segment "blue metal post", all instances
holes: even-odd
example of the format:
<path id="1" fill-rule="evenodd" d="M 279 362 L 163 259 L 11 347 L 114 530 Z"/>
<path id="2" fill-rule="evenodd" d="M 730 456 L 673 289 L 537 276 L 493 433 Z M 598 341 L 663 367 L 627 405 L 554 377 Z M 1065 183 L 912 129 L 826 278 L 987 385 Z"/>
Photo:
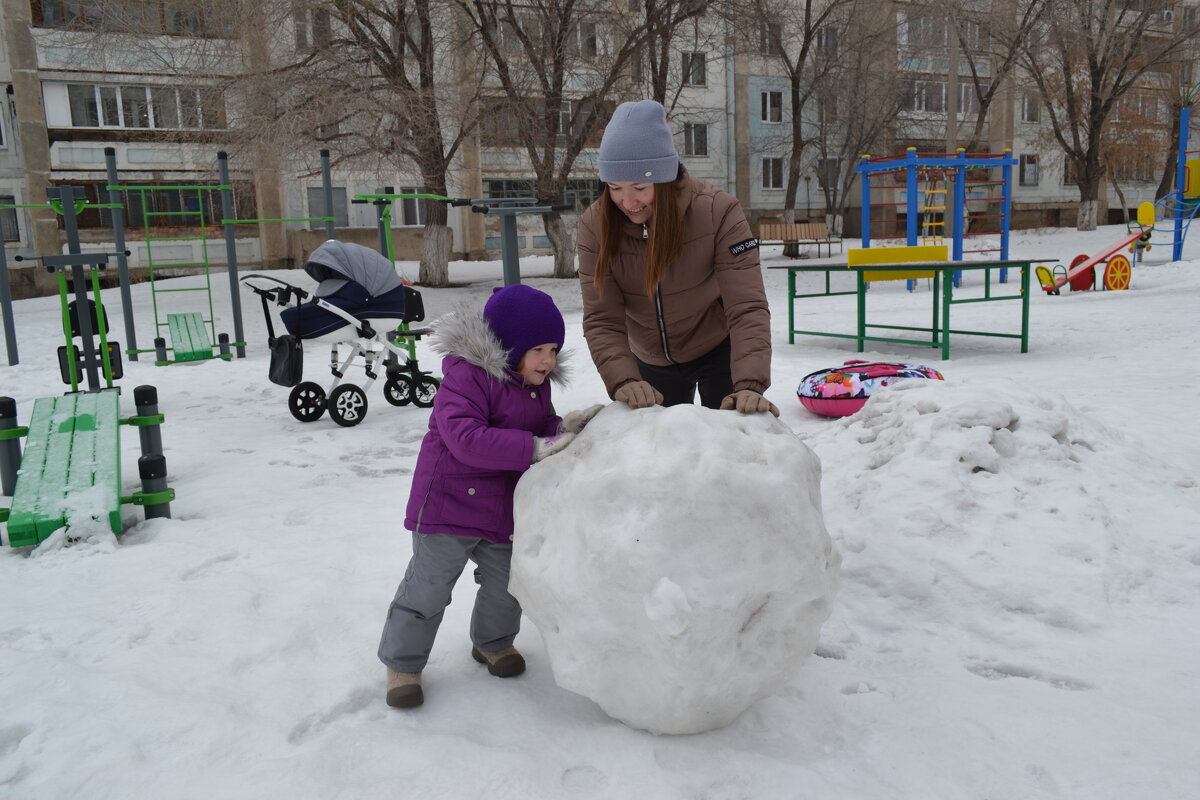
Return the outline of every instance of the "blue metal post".
<path id="1" fill-rule="evenodd" d="M 1001 242 L 1001 261 L 1010 259 L 1009 250 L 1009 237 L 1011 225 L 1012 177 L 1012 149 L 1007 147 L 1004 151 L 1004 163 L 1002 167 L 1002 193 Z"/>
<path id="2" fill-rule="evenodd" d="M 966 226 L 965 208 L 966 188 L 966 152 L 964 148 L 957 148 L 957 157 L 961 163 L 955 167 L 955 185 L 953 201 L 953 208 L 954 232 L 952 254 L 952 259 L 961 262 L 963 255 L 964 230 Z"/>
<path id="3" fill-rule="evenodd" d="M 860 159 L 860 167 L 861 181 L 860 185 L 861 193 L 861 238 L 863 247 L 868 249 L 871 245 L 871 228 L 870 224 L 871 214 L 870 175 L 868 168 L 869 155 L 862 155 Z"/>
<path id="4" fill-rule="evenodd" d="M 1182 261 L 1183 242 L 1184 204 L 1184 193 L 1186 178 L 1186 151 L 1189 138 L 1190 118 L 1190 106 L 1185 106 L 1181 111 L 1177 161 L 1175 199 L 1174 206 L 1174 238 L 1172 256 L 1173 261 Z"/>
<path id="5" fill-rule="evenodd" d="M 906 154 L 906 228 L 907 246 L 917 246 L 919 208 L 917 200 L 918 180 L 917 155 L 915 147 L 909 147 Z"/>

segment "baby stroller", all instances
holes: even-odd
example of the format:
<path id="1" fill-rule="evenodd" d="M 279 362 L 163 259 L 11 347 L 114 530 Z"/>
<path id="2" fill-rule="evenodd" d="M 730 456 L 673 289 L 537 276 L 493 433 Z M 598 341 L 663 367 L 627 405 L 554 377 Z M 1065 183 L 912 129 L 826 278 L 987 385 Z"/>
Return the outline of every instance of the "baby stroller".
<path id="1" fill-rule="evenodd" d="M 268 275 L 250 274 L 241 280 L 261 298 L 272 352 L 269 379 L 280 385 L 293 387 L 288 402 L 292 416 L 303 423 L 318 420 L 327 409 L 337 425 L 355 426 L 365 417 L 368 407 L 366 391 L 378 376 L 377 368 L 380 358 L 385 372 L 384 397 L 391 405 L 431 407 L 440 382 L 432 374 L 420 371 L 415 353 L 415 342 L 432 329 L 410 329 L 408 323 L 425 319 L 420 293 L 399 278 L 392 263 L 378 252 L 360 245 L 329 240 L 315 250 L 304 265 L 305 272 L 319 283 L 310 301 L 309 292 Z M 330 368 L 334 377 L 328 392 L 315 382 L 303 380 L 303 340 L 331 342 Z M 367 381 L 361 386 L 342 382 L 349 367 L 360 355 L 364 358 Z M 281 305 L 280 318 L 288 333 L 276 338 L 267 301 Z M 250 282 L 250 278 L 275 284 L 264 286 Z M 349 347 L 349 353 L 343 360 L 341 347 Z"/>

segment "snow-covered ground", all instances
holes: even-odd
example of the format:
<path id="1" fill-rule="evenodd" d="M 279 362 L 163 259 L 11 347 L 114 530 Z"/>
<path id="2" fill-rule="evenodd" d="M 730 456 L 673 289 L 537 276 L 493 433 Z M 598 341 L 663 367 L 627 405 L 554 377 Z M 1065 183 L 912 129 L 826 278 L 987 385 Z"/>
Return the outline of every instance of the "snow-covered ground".
<path id="1" fill-rule="evenodd" d="M 57 536 L 35 550 L 0 550 L 0 796 L 14 800 L 77 798 L 665 798 L 682 800 L 1055 798 L 1183 800 L 1200 796 L 1200 430 L 1193 417 L 1200 388 L 1200 242 L 1192 239 L 1181 263 L 1167 263 L 1159 247 L 1134 272 L 1130 291 L 1033 296 L 1029 354 L 1007 339 L 958 337 L 946 362 L 932 350 L 901 346 L 857 354 L 849 340 L 804 338 L 787 345 L 786 271 L 764 269 L 776 330 L 771 398 L 787 423 L 822 459 L 824 522 L 843 557 L 842 585 L 816 651 L 786 686 L 722 729 L 691 736 L 656 736 L 624 726 L 588 700 L 555 686 L 539 632 L 528 622 L 517 641 L 530 666 L 519 679 L 494 679 L 470 658 L 467 623 L 474 586 L 466 574 L 449 609 L 425 677 L 426 704 L 407 713 L 384 706 L 384 670 L 374 656 L 384 613 L 407 561 L 411 542 L 401 525 L 410 472 L 429 412 L 387 405 L 377 382 L 365 422 L 353 428 L 291 418 L 286 390 L 267 381 L 266 331 L 257 297 L 243 291 L 247 358 L 156 368 L 148 356 L 124 367 L 122 415 L 133 414 L 133 386 L 158 386 L 174 517 L 147 522 L 129 505 L 122 537 L 96 533 L 66 548 Z M 794 397 L 803 375 L 857 357 L 929 364 L 947 379 L 888 390 L 846 421 L 813 416 Z M 21 364 L 0 367 L 0 394 L 16 398 L 20 420 L 27 421 L 35 398 L 62 393 L 55 352 L 62 338 L 57 297 L 15 303 Z M 561 411 L 607 401 L 583 344 L 577 282 L 551 279 L 549 258 L 523 260 L 524 280 L 558 299 L 577 358 L 574 382 L 555 396 Z M 1013 254 L 1068 260 L 1118 239 L 1123 228 L 1015 232 Z M 499 262 L 451 264 L 457 288 L 421 290 L 430 319 L 467 297 L 481 303 L 502 277 Z M 871 311 L 927 317 L 928 291 L 875 284 Z M 853 297 L 798 302 L 811 329 L 850 329 Z M 959 306 L 955 328 L 1016 328 L 1016 303 Z M 132 289 L 140 346 L 154 338 L 150 295 L 144 283 Z M 227 279 L 213 279 L 218 329 L 233 333 Z M 137 437 L 125 429 L 123 470 L 126 494 L 136 490 Z M 327 383 L 327 351 L 307 347 L 306 377 Z M 683 504 L 698 488 L 681 462 L 671 498 Z M 124 341 L 119 292 L 104 292 L 116 338 Z M 195 295 L 179 294 L 161 311 L 195 310 Z M 785 263 L 767 247 L 763 267 Z M 422 341 L 422 367 L 438 370 Z M 308 286 L 303 271 L 278 276 Z"/>

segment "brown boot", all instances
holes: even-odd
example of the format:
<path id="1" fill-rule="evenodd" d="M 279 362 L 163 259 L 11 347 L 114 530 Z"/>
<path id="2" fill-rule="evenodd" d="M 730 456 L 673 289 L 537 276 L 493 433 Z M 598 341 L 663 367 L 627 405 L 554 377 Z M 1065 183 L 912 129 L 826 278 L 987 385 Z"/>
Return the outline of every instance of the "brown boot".
<path id="1" fill-rule="evenodd" d="M 389 706 L 402 709 L 413 708 L 423 704 L 423 693 L 420 681 L 422 676 L 420 672 L 413 673 L 401 672 L 388 668 L 387 673 L 388 679 L 386 701 Z"/>
<path id="2" fill-rule="evenodd" d="M 511 677 L 519 675 L 525 671 L 525 662 L 522 656 L 513 646 L 497 651 L 483 651 L 476 647 L 472 647 L 472 656 L 476 661 L 487 665 L 490 674 L 497 677 Z"/>

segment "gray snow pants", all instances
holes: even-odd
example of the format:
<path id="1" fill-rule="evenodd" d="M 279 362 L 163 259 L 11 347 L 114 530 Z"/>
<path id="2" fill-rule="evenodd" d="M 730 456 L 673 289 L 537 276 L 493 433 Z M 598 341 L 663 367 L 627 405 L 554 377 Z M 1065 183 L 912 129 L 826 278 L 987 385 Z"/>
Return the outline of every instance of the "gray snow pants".
<path id="1" fill-rule="evenodd" d="M 379 658 L 387 666 L 400 672 L 421 672 L 426 665 L 445 609 L 451 601 L 451 592 L 469 559 L 477 565 L 474 575 L 478 588 L 470 625 L 470 635 L 473 645 L 484 651 L 497 651 L 511 646 L 520 628 L 521 609 L 517 600 L 508 593 L 508 586 L 512 548 L 511 544 L 497 544 L 484 539 L 442 534 L 420 534 L 413 532 L 413 555 L 389 609 L 378 651 Z"/>

